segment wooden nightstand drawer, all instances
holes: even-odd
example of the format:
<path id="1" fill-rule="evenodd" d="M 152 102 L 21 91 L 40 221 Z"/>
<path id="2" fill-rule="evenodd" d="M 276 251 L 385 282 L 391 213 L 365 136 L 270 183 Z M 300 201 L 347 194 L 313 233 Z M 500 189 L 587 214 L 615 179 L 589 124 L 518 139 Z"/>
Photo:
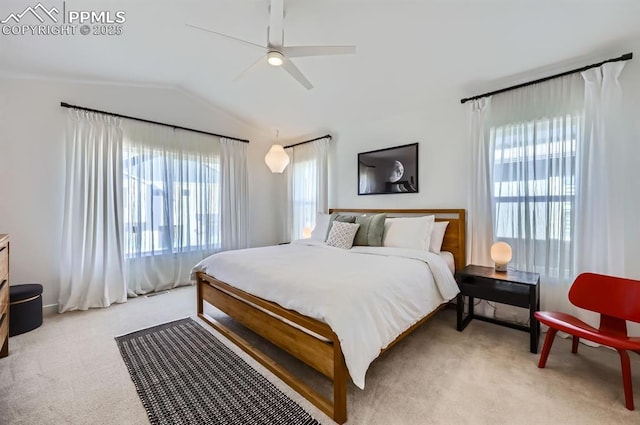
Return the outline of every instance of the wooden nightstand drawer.
<path id="1" fill-rule="evenodd" d="M 528 287 L 516 285 L 489 279 L 482 279 L 478 278 L 472 282 L 461 281 L 460 288 L 464 295 L 482 299 L 516 306 L 525 308 L 529 308 L 530 300 L 530 292 Z"/>

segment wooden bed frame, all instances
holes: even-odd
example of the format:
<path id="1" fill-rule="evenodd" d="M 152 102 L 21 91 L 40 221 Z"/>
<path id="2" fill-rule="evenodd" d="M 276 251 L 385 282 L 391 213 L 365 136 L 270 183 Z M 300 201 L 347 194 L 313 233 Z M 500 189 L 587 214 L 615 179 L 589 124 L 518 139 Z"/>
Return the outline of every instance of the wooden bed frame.
<path id="1" fill-rule="evenodd" d="M 197 272 L 197 310 L 198 316 L 251 356 L 338 423 L 343 424 L 347 419 L 347 385 L 349 377 L 338 338 L 328 325 L 324 323 L 245 292 L 202 272 Z M 234 332 L 211 317 L 204 313 L 204 301 L 214 306 L 238 322 L 313 368 L 333 381 L 333 400 L 327 399 Z M 449 221 L 446 231 L 442 250 L 451 252 L 454 256 L 457 271 L 466 265 L 465 242 L 465 209 L 411 209 L 407 210 L 357 209 L 333 209 L 329 212 L 364 214 L 387 212 L 388 217 L 405 216 L 436 215 L 436 221 Z M 446 302 L 403 333 L 380 353 L 386 351 L 443 308 Z M 288 323 L 265 312 L 265 310 L 272 313 L 327 339 L 322 340 Z"/>

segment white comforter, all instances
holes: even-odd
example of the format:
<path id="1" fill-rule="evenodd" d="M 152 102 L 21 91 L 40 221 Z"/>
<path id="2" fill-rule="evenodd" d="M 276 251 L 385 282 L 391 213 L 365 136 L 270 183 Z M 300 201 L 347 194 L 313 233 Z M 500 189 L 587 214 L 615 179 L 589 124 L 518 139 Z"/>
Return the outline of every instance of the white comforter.
<path id="1" fill-rule="evenodd" d="M 364 389 L 366 371 L 373 360 L 399 335 L 442 303 L 453 299 L 459 291 L 456 283 L 444 260 L 435 254 L 424 251 L 383 247 L 357 247 L 347 250 L 331 247 L 319 242 L 304 240 L 285 245 L 221 252 L 204 259 L 193 268 L 192 278 L 199 270 L 242 290 L 328 324 L 339 338 L 348 370 L 354 383 Z"/>

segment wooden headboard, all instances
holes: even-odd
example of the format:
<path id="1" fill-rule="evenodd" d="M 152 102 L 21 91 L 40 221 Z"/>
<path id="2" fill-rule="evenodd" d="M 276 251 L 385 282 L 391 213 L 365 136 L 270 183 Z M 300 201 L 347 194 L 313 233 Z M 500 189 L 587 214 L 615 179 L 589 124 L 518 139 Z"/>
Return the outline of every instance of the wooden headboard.
<path id="1" fill-rule="evenodd" d="M 415 216 L 434 215 L 436 221 L 448 221 L 449 223 L 446 230 L 442 247 L 442 251 L 447 251 L 452 253 L 454 257 L 456 270 L 462 270 L 466 265 L 466 220 L 465 209 L 362 209 L 329 209 L 330 213 L 338 213 L 349 214 L 347 213 L 360 214 L 386 213 L 388 217 L 398 217 Z"/>

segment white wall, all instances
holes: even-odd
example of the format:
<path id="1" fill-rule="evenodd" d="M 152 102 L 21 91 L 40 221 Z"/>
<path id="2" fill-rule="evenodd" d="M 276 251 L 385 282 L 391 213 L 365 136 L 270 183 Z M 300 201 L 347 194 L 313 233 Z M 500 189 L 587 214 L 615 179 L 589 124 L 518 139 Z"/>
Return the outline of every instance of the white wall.
<path id="1" fill-rule="evenodd" d="M 0 79 L 0 233 L 9 233 L 11 237 L 11 279 L 13 283 L 39 282 L 44 285 L 43 301 L 46 306 L 57 303 L 59 279 L 59 257 L 64 197 L 64 133 L 66 121 L 65 110 L 59 106 L 61 101 L 84 106 L 252 140 L 249 146 L 249 162 L 251 246 L 270 245 L 278 240 L 276 225 L 277 212 L 273 209 L 271 201 L 275 195 L 277 179 L 269 172 L 263 161 L 271 141 L 254 128 L 191 95 L 177 89 L 165 88 L 36 80 Z"/>
<path id="2" fill-rule="evenodd" d="M 438 100 L 432 99 L 424 108 L 366 123 L 358 123 L 340 128 L 332 132 L 333 138 L 330 153 L 330 195 L 329 204 L 331 208 L 466 208 L 468 158 L 464 137 L 466 129 L 464 108 L 462 108 L 457 97 L 453 94 L 450 98 Z M 419 142 L 419 194 L 399 194 L 358 196 L 357 177 L 357 153 L 406 144 Z"/>

